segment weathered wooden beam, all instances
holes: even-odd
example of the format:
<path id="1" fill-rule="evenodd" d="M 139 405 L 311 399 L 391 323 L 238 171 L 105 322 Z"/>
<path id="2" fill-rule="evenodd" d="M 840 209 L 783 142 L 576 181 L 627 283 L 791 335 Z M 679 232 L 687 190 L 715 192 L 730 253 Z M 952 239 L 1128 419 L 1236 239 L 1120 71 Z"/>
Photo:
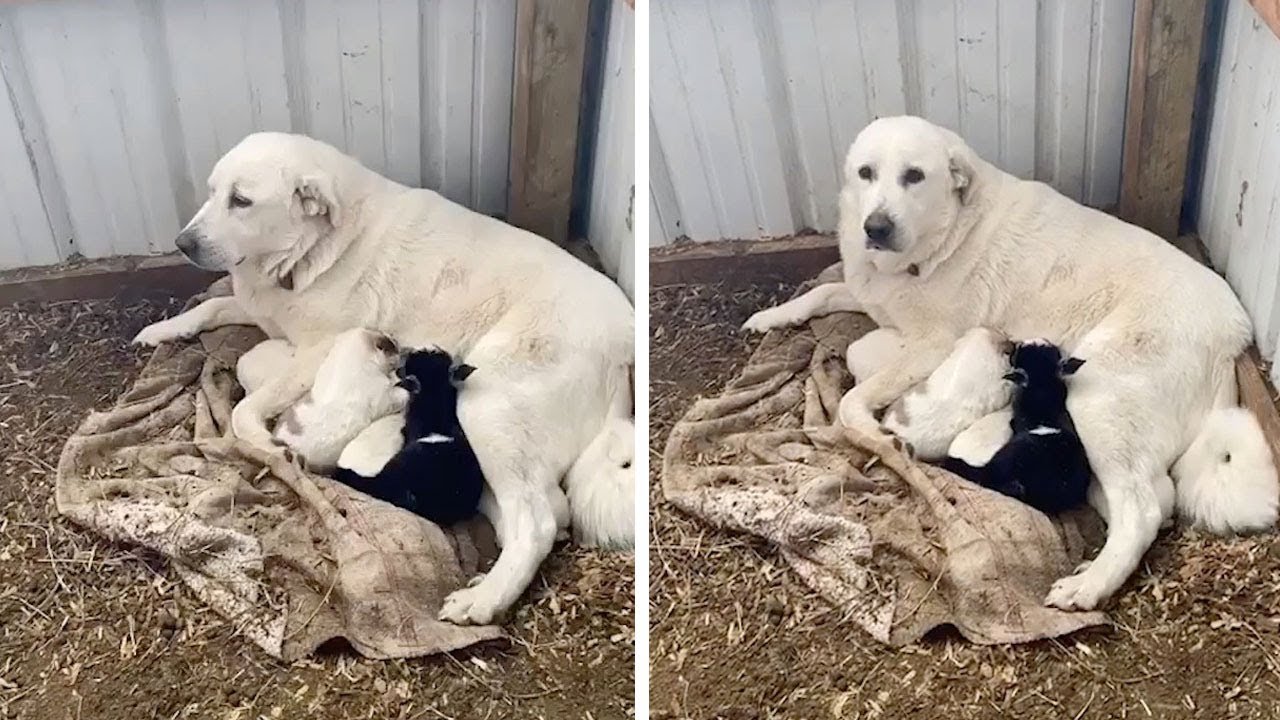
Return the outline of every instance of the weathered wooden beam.
<path id="1" fill-rule="evenodd" d="M 1280 0 L 1250 0 L 1253 7 L 1277 37 L 1280 37 Z"/>
<path id="2" fill-rule="evenodd" d="M 1262 372 L 1261 362 L 1257 349 L 1251 346 L 1248 351 L 1237 358 L 1236 371 L 1240 405 L 1251 411 L 1258 420 L 1271 451 L 1276 467 L 1280 469 L 1280 413 Z"/>
<path id="3" fill-rule="evenodd" d="M 1177 235 L 1187 171 L 1187 161 L 1206 13 L 1206 0 L 1137 0 L 1135 4 L 1119 210 L 1119 216 L 1171 240 Z"/>
<path id="4" fill-rule="evenodd" d="M 649 269 L 651 286 L 723 282 L 730 285 L 780 283 L 797 283 L 814 277 L 824 269 L 839 260 L 836 239 L 830 236 L 811 235 L 765 241 L 724 241 L 694 244 L 651 251 Z"/>
<path id="5" fill-rule="evenodd" d="M 588 0 L 519 0 L 517 7 L 514 80 L 509 177 L 508 221 L 562 245 L 567 240 L 578 137 L 589 7 Z"/>
<path id="6" fill-rule="evenodd" d="M 72 265 L 26 268 L 0 273 L 0 306 L 26 301 L 54 302 L 58 301 L 115 298 L 128 302 L 140 299 L 166 299 L 170 297 L 186 298 L 204 289 L 220 275 L 191 266 L 175 254 L 155 257 L 122 257 L 78 262 Z"/>

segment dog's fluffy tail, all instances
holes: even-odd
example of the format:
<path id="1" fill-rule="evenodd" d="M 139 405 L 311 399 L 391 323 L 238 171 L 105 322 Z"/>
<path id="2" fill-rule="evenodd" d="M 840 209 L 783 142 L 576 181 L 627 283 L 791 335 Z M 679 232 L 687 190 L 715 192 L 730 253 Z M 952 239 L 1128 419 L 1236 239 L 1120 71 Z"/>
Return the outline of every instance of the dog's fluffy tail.
<path id="1" fill-rule="evenodd" d="M 1268 443 L 1256 418 L 1250 411 L 1236 406 L 1211 410 L 1198 434 L 1170 471 L 1176 484 L 1176 500 L 1179 514 L 1194 525 L 1219 534 L 1227 534 L 1261 530 L 1271 527 L 1277 521 L 1277 508 L 1280 501 L 1280 486 Z"/>
<path id="2" fill-rule="evenodd" d="M 635 516 L 635 471 L 633 467 L 635 448 L 634 422 L 631 417 L 631 383 L 629 367 L 619 367 L 611 373 L 609 385 L 611 398 L 609 414 L 600 430 L 570 469 L 566 477 L 566 487 L 575 539 L 583 545 L 616 549 L 634 548 Z"/>

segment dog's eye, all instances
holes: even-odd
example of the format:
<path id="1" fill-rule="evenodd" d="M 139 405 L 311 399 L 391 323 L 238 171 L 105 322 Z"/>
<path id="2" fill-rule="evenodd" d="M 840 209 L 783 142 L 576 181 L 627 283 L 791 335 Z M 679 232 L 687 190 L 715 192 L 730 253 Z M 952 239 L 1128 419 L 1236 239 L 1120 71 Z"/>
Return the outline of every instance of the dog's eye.
<path id="1" fill-rule="evenodd" d="M 902 179 L 904 186 L 919 183 L 925 178 L 924 173 L 919 168 L 911 167 L 904 172 Z"/>
<path id="2" fill-rule="evenodd" d="M 230 207 L 235 208 L 244 208 L 252 205 L 252 201 L 244 197 L 237 193 L 232 193 L 229 200 Z"/>
<path id="3" fill-rule="evenodd" d="M 872 169 L 869 166 L 865 165 L 858 168 L 858 174 L 861 179 L 870 181 L 869 180 L 873 179 L 874 174 Z"/>

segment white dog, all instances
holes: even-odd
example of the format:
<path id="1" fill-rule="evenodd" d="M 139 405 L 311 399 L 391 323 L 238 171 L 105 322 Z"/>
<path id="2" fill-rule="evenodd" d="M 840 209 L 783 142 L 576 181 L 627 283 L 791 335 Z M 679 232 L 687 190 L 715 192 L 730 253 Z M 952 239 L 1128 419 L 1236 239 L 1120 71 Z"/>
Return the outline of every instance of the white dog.
<path id="1" fill-rule="evenodd" d="M 1068 405 L 1104 497 L 1109 536 L 1098 556 L 1079 572 L 1055 582 L 1045 602 L 1063 609 L 1093 609 L 1115 592 L 1136 567 L 1160 526 L 1163 478 L 1196 438 L 1230 422 L 1256 439 L 1261 432 L 1251 414 L 1243 424 L 1230 419 L 1237 400 L 1234 361 L 1250 342 L 1250 320 L 1224 280 L 1153 234 L 1065 198 L 1045 184 L 1020 180 L 981 160 L 956 134 L 915 117 L 877 119 L 860 133 L 847 154 L 838 233 L 845 282 L 822 285 L 793 300 L 752 316 L 744 327 L 760 331 L 839 311 L 863 311 L 883 327 L 899 330 L 908 346 L 898 359 L 857 384 L 842 400 L 839 419 L 847 426 L 876 431 L 873 413 L 928 376 L 948 353 L 955 338 L 971 327 L 990 326 L 1014 337 L 1045 337 L 1086 363 L 1074 380 Z M 1222 436 L 1226 446 L 1215 482 L 1202 486 L 1184 510 L 1195 522 L 1212 513 L 1214 527 L 1261 528 L 1275 522 L 1276 478 L 1264 444 Z"/>
<path id="2" fill-rule="evenodd" d="M 327 144 L 299 135 L 260 133 L 249 136 L 218 161 L 209 178 L 209 198 L 175 241 L 195 265 L 232 274 L 234 296 L 211 299 L 187 312 L 145 328 L 134 341 L 152 345 L 228 324 L 254 324 L 297 348 L 290 366 L 234 407 L 232 422 L 235 435 L 264 448 L 272 446 L 266 422 L 305 395 L 336 334 L 356 326 L 379 330 L 407 348 L 435 344 L 486 372 L 470 381 L 457 409 L 501 515 L 502 553 L 482 580 L 447 597 L 440 617 L 459 623 L 490 623 L 518 598 L 551 548 L 562 518 L 614 517 L 614 513 L 594 507 L 570 507 L 559 482 L 598 435 L 613 432 L 614 420 L 630 422 L 617 398 L 629 393 L 629 369 L 634 360 L 634 312 L 619 287 L 547 240 L 469 210 L 429 190 L 407 188 L 382 177 Z M 591 501 L 633 508 L 634 494 L 627 491 L 584 496 Z M 587 475 L 612 483 L 609 466 Z"/>
<path id="3" fill-rule="evenodd" d="M 989 414 L 1008 405 L 1012 396 L 1012 384 L 1004 378 L 1011 368 L 1009 356 L 1013 344 L 1004 336 L 990 328 L 969 329 L 955 344 L 952 352 L 924 382 L 914 387 L 892 404 L 884 417 L 884 427 L 911 445 L 916 456 L 925 460 L 937 460 L 946 456 L 949 447 L 959 434 Z"/>

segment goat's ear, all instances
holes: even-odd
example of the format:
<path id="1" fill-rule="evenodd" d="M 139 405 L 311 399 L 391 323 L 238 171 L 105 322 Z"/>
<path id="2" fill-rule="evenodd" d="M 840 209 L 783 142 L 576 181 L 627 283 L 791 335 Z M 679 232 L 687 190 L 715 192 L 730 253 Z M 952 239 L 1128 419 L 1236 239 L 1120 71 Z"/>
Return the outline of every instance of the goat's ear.
<path id="1" fill-rule="evenodd" d="M 404 375 L 396 384 L 396 386 L 406 389 L 411 395 L 417 395 L 421 390 L 421 385 L 417 377 L 412 375 Z"/>
<path id="2" fill-rule="evenodd" d="M 1069 376 L 1074 374 L 1085 362 L 1085 360 L 1073 357 L 1069 357 L 1061 361 L 1060 366 L 1060 373 L 1064 376 Z"/>
<path id="3" fill-rule="evenodd" d="M 467 364 L 460 364 L 452 370 L 452 378 L 457 382 L 463 382 L 477 369 Z"/>

